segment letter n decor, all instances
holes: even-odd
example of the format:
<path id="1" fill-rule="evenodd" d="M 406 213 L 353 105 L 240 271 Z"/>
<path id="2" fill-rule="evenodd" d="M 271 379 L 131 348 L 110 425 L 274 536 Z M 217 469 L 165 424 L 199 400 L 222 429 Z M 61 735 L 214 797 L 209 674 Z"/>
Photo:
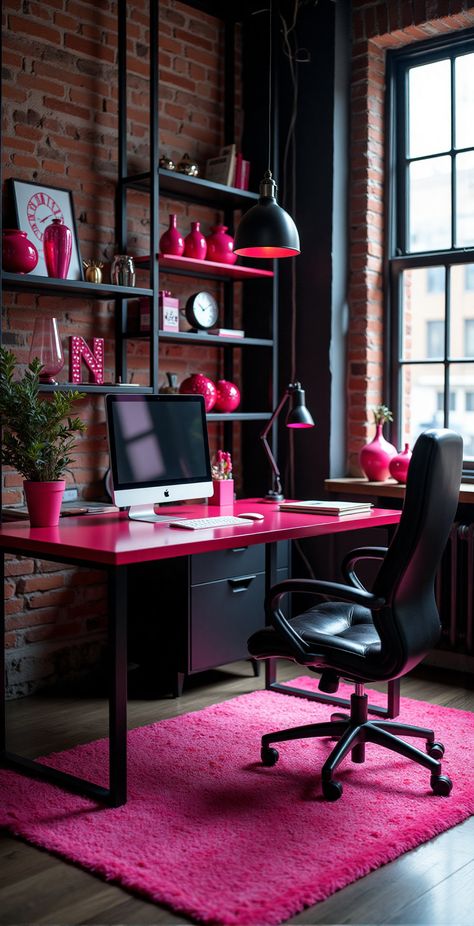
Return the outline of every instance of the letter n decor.
<path id="1" fill-rule="evenodd" d="M 93 381 L 99 385 L 104 383 L 104 338 L 93 338 L 93 346 L 92 351 L 81 336 L 70 336 L 69 363 L 69 378 L 70 382 L 79 384 L 83 382 L 81 375 L 81 361 L 83 361 L 89 369 L 93 377 Z"/>

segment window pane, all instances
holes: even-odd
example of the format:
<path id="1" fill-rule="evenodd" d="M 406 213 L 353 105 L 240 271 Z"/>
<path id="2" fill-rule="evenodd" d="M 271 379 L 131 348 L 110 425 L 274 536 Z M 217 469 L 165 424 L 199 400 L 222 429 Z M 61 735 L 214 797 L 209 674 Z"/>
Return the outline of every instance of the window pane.
<path id="1" fill-rule="evenodd" d="M 450 270 L 451 288 L 450 350 L 450 356 L 461 358 L 474 358 L 474 289 L 466 289 L 466 271 L 470 268 L 474 269 L 474 265 L 454 265 Z"/>
<path id="2" fill-rule="evenodd" d="M 456 246 L 461 247 L 474 245 L 474 151 L 461 154 L 456 157 Z"/>
<path id="3" fill-rule="evenodd" d="M 458 57 L 455 62 L 455 142 L 457 149 L 474 145 L 474 53 Z"/>
<path id="4" fill-rule="evenodd" d="M 433 267 L 431 268 L 419 268 L 403 272 L 402 279 L 401 357 L 405 360 L 435 358 L 444 358 L 445 281 L 445 267 Z M 429 278 L 433 271 L 438 285 L 441 281 L 441 287 L 437 286 L 434 292 L 430 290 Z"/>
<path id="5" fill-rule="evenodd" d="M 451 159 L 447 157 L 440 157 L 412 163 L 409 167 L 409 212 L 408 247 L 411 252 L 451 248 Z"/>
<path id="6" fill-rule="evenodd" d="M 450 61 L 446 59 L 438 62 L 411 68 L 409 72 L 409 131 L 408 156 L 412 158 L 449 150 L 451 146 L 451 122 L 450 118 L 451 104 L 451 84 Z"/>
<path id="7" fill-rule="evenodd" d="M 474 459 L 474 412 L 469 406 L 471 401 L 470 397 L 474 392 L 474 363 L 472 364 L 452 364 L 450 370 L 450 390 L 455 396 L 455 409 L 449 414 L 449 426 L 463 436 L 465 458 Z"/>
<path id="8" fill-rule="evenodd" d="M 401 443 L 405 440 L 409 441 L 411 448 L 421 432 L 431 427 L 444 427 L 443 401 L 439 397 L 444 394 L 444 367 L 440 364 L 428 364 L 426 365 L 405 365 L 402 370 L 402 400 Z"/>
<path id="9" fill-rule="evenodd" d="M 470 291 L 474 291 L 474 264 L 470 264 L 465 266 L 465 281 L 464 286 L 465 290 Z"/>

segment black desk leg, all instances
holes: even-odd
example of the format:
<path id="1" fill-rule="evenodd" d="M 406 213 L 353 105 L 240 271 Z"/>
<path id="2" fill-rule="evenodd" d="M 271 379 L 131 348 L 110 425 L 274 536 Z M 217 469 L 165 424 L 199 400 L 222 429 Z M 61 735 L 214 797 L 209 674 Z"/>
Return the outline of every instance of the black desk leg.
<path id="1" fill-rule="evenodd" d="M 267 543 L 265 546 L 265 599 L 267 599 L 271 588 L 276 583 L 277 573 L 277 543 Z M 277 670 L 276 659 L 265 659 L 265 689 L 273 688 L 276 683 L 276 678 Z"/>
<path id="2" fill-rule="evenodd" d="M 125 803 L 127 798 L 127 578 L 126 567 L 117 567 L 109 571 L 108 577 L 109 589 L 109 756 L 109 784 L 110 794 L 109 803 L 113 806 L 119 806 Z"/>
<path id="3" fill-rule="evenodd" d="M 0 753 L 3 754 L 6 748 L 6 718 L 5 711 L 6 689 L 5 664 L 5 600 L 4 585 L 5 563 L 5 555 L 2 550 L 0 558 L 1 586 L 0 630 L 0 678 L 1 682 L 0 699 Z"/>
<path id="4" fill-rule="evenodd" d="M 126 802 L 127 794 L 127 578 L 126 567 L 113 567 L 108 570 L 109 616 L 109 682 L 108 686 L 109 702 L 109 788 L 53 768 L 43 763 L 6 751 L 6 740 L 5 702 L 6 698 L 5 661 L 5 609 L 4 592 L 2 587 L 0 615 L 0 673 L 1 687 L 0 710 L 0 766 L 12 769 L 34 778 L 43 780 L 76 793 L 88 796 L 100 802 L 113 806 L 120 806 Z M 4 552 L 1 556 L 2 579 L 4 572 Z"/>

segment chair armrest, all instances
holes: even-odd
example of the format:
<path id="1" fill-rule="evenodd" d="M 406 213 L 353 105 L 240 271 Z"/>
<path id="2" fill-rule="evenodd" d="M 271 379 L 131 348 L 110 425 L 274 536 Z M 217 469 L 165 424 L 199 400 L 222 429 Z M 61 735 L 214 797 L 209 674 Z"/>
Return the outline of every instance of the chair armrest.
<path id="1" fill-rule="evenodd" d="M 386 603 L 384 599 L 375 596 L 366 590 L 328 581 L 308 579 L 288 579 L 272 587 L 266 600 L 265 607 L 268 618 L 274 627 L 287 641 L 295 659 L 304 663 L 306 657 L 312 652 L 309 646 L 298 633 L 292 624 L 284 615 L 279 606 L 281 598 L 287 594 L 300 593 L 318 596 L 324 596 L 357 604 L 370 609 L 378 609 L 384 607 Z"/>
<path id="2" fill-rule="evenodd" d="M 366 546 L 353 549 L 344 557 L 341 566 L 341 570 L 347 583 L 359 589 L 366 590 L 364 585 L 357 575 L 354 568 L 357 563 L 363 560 L 383 560 L 387 552 L 388 547 L 376 547 Z"/>

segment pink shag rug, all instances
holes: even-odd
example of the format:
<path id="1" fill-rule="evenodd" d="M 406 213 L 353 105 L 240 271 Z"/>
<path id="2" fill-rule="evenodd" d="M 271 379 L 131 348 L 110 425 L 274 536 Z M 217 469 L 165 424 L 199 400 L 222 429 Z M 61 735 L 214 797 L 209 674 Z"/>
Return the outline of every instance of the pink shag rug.
<path id="1" fill-rule="evenodd" d="M 129 799 L 127 805 L 113 810 L 3 769 L 0 773 L 0 824 L 15 834 L 195 920 L 228 924 L 277 924 L 470 816 L 474 810 L 474 784 L 471 771 L 474 714 L 402 698 L 400 720 L 431 727 L 446 747 L 443 769 L 452 777 L 454 788 L 449 798 L 434 797 L 429 786 L 429 771 L 370 744 L 365 765 L 354 765 L 347 758 L 338 775 L 344 786 L 343 798 L 332 804 L 321 799 L 320 769 L 333 743 L 329 740 L 300 741 L 279 745 L 280 759 L 275 768 L 263 768 L 259 762 L 261 733 L 329 717 L 331 707 L 273 692 L 257 691 L 199 711 L 134 730 L 129 734 Z M 48 757 L 49 764 L 106 784 L 107 740 L 102 740 Z M 316 688 L 316 679 L 300 678 L 296 684 L 309 690 Z M 384 696 L 373 692 L 371 702 L 384 703 Z"/>

